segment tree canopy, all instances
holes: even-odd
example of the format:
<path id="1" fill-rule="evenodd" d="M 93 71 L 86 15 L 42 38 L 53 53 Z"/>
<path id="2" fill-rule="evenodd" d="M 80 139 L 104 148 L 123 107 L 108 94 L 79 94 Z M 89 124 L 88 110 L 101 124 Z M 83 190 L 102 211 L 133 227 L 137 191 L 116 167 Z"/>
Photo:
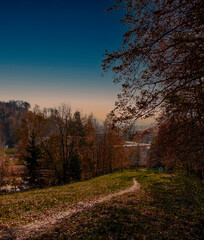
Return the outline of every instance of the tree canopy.
<path id="1" fill-rule="evenodd" d="M 7 146 L 12 147 L 15 145 L 16 141 L 15 131 L 19 126 L 21 117 L 29 110 L 30 106 L 30 104 L 26 102 L 22 101 L 18 101 L 10 100 L 12 101 L 4 102 L 0 102 L 0 123 L 1 127 L 2 135 L 4 139 L 5 145 L 9 145 Z"/>
<path id="2" fill-rule="evenodd" d="M 122 8 L 125 10 L 125 14 L 121 22 L 127 25 L 127 29 L 122 46 L 118 49 L 111 52 L 107 51 L 103 63 L 103 67 L 105 71 L 110 69 L 114 71 L 114 81 L 122 83 L 122 92 L 118 96 L 114 113 L 119 120 L 126 121 L 134 120 L 140 117 L 147 117 L 151 116 L 157 112 L 163 107 L 170 112 L 182 115 L 194 114 L 203 119 L 204 93 L 204 10 L 204 5 L 202 0 L 135 0 L 117 0 L 109 10 L 116 10 Z M 175 110 L 175 106 L 178 101 L 180 107 Z"/>

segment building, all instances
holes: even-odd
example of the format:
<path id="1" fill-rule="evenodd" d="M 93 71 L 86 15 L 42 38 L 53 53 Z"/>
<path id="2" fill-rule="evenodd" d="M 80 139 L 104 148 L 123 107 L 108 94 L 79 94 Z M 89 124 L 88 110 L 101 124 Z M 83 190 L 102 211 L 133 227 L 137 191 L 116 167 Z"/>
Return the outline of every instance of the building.
<path id="1" fill-rule="evenodd" d="M 135 168 L 133 167 L 142 166 L 146 166 L 148 162 L 148 154 L 151 144 L 144 143 L 140 143 L 133 141 L 126 141 L 124 146 L 128 153 L 129 163 L 130 161 L 130 167 Z"/>

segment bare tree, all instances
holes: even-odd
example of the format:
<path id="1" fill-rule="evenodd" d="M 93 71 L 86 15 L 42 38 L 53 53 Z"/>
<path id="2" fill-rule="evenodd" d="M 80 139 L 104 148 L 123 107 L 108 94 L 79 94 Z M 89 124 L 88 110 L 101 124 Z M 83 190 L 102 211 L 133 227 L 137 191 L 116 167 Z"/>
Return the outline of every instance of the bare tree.
<path id="1" fill-rule="evenodd" d="M 110 10 L 122 8 L 125 14 L 121 22 L 127 25 L 127 31 L 124 35 L 124 39 L 122 47 L 112 52 L 107 51 L 103 63 L 104 70 L 112 69 L 115 73 L 114 80 L 122 83 L 122 93 L 118 95 L 118 99 L 114 112 L 118 119 L 127 122 L 142 117 L 148 117 L 159 111 L 161 106 L 166 107 L 171 107 L 170 103 L 182 94 L 188 97 L 183 105 L 188 101 L 185 110 L 200 114 L 203 122 L 203 110 L 204 100 L 203 96 L 204 86 L 204 22 L 203 17 L 204 5 L 202 0 L 197 0 L 193 1 L 189 0 L 133 0 L 117 0 L 114 5 Z M 178 108 L 177 113 L 180 109 L 180 114 L 183 115 L 183 108 Z"/>
<path id="2" fill-rule="evenodd" d="M 7 176 L 8 170 L 5 164 L 6 157 L 4 152 L 5 144 L 5 140 L 2 129 L 1 128 L 0 126 L 0 186 L 4 184 L 5 182 L 5 177 Z"/>
<path id="3" fill-rule="evenodd" d="M 59 154 L 60 162 L 58 162 L 62 164 L 62 171 L 63 171 L 62 175 L 62 179 L 63 183 L 67 183 L 70 182 L 70 168 L 69 170 L 70 164 L 70 152 L 72 147 L 73 149 L 73 145 L 71 145 L 70 123 L 71 121 L 71 109 L 68 105 L 62 104 L 59 108 L 55 109 L 53 109 L 50 118 L 52 133 L 55 134 L 56 138 L 58 138 L 58 146 L 57 145 L 56 147 L 56 151 L 59 146 Z"/>

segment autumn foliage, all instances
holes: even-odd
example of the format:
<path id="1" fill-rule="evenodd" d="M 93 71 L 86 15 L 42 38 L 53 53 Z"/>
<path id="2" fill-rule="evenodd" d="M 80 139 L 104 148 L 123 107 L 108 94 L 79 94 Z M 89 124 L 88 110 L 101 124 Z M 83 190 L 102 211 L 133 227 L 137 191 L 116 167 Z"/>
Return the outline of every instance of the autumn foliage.
<path id="1" fill-rule="evenodd" d="M 122 9 L 124 16 L 121 22 L 127 26 L 127 30 L 123 37 L 124 41 L 120 48 L 111 52 L 107 50 L 103 63 L 104 71 L 111 70 L 115 72 L 114 79 L 115 82 L 120 82 L 122 86 L 122 91 L 118 96 L 114 113 L 116 120 L 127 123 L 134 121 L 141 117 L 159 116 L 159 132 L 153 147 L 157 153 L 158 161 L 162 158 L 167 163 L 175 166 L 181 163 L 190 172 L 194 172 L 203 178 L 203 149 L 204 143 L 203 139 L 204 125 L 204 39 L 204 20 L 203 16 L 204 8 L 203 0 L 197 0 L 193 1 L 187 0 L 152 0 L 148 1 L 144 0 L 117 0 L 109 11 L 114 10 Z"/>
<path id="2" fill-rule="evenodd" d="M 124 153 L 124 145 L 121 130 L 114 125 L 110 117 L 105 121 L 104 126 L 100 126 L 92 116 L 82 116 L 79 110 L 72 114 L 70 107 L 66 105 L 62 105 L 58 108 L 52 109 L 45 109 L 42 112 L 38 107 L 33 111 L 28 111 L 23 117 L 19 128 L 17 132 L 18 138 L 18 150 L 20 161 L 25 166 L 24 179 L 30 187 L 41 187 L 47 185 L 63 184 L 78 180 L 91 178 L 103 174 L 128 167 L 127 160 Z"/>

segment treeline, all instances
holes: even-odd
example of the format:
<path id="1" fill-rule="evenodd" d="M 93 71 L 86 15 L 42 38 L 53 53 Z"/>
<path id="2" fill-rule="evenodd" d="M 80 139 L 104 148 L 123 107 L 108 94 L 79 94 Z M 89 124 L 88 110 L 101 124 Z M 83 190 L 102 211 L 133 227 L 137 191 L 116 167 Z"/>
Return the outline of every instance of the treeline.
<path id="1" fill-rule="evenodd" d="M 124 150 L 123 136 L 121 130 L 115 126 L 109 115 L 102 126 L 99 125 L 92 115 L 86 116 L 82 116 L 79 110 L 72 114 L 70 107 L 66 105 L 62 105 L 58 108 L 41 110 L 35 107 L 34 111 L 27 111 L 21 119 L 19 128 L 17 129 L 18 151 L 20 161 L 25 167 L 23 178 L 26 183 L 31 187 L 40 187 L 50 185 L 54 185 L 63 184 L 82 179 L 86 179 L 113 171 L 117 169 L 122 169 L 129 166 L 128 164 Z"/>
<path id="2" fill-rule="evenodd" d="M 156 166 L 160 165 L 164 166 L 168 169 L 173 170 L 183 170 L 188 173 L 192 174 L 200 178 L 200 179 L 204 179 L 204 127 L 203 120 L 197 122 L 195 118 L 187 117 L 172 117 L 158 123 L 158 133 L 152 143 L 150 156 L 149 160 L 151 166 Z"/>
<path id="3" fill-rule="evenodd" d="M 126 25 L 127 30 L 123 36 L 123 41 L 120 47 L 111 51 L 106 51 L 103 67 L 105 71 L 111 69 L 114 73 L 114 80 L 116 83 L 120 82 L 122 86 L 122 90 L 118 97 L 114 111 L 117 120 L 126 123 L 136 120 L 141 117 L 145 118 L 155 116 L 158 118 L 158 134 L 152 145 L 150 160 L 150 165 L 163 165 L 167 168 L 179 170 L 195 175 L 204 180 L 204 63 L 204 23 L 203 19 L 204 5 L 202 0 L 191 1 L 187 0 L 170 0 L 160 1 L 148 0 L 150 1 L 136 0 L 132 1 L 126 0 L 117 0 L 109 10 L 115 11 L 121 9 L 125 12 L 121 22 Z"/>
<path id="4" fill-rule="evenodd" d="M 26 102 L 22 101 L 18 101 L 10 100 L 12 101 L 4 102 L 0 102 L 0 122 L 1 140 L 1 144 L 3 143 L 4 145 L 9 147 L 10 148 L 14 147 L 15 143 L 16 143 L 15 132 L 16 130 L 19 126 L 22 115 L 30 109 L 30 104 Z"/>

